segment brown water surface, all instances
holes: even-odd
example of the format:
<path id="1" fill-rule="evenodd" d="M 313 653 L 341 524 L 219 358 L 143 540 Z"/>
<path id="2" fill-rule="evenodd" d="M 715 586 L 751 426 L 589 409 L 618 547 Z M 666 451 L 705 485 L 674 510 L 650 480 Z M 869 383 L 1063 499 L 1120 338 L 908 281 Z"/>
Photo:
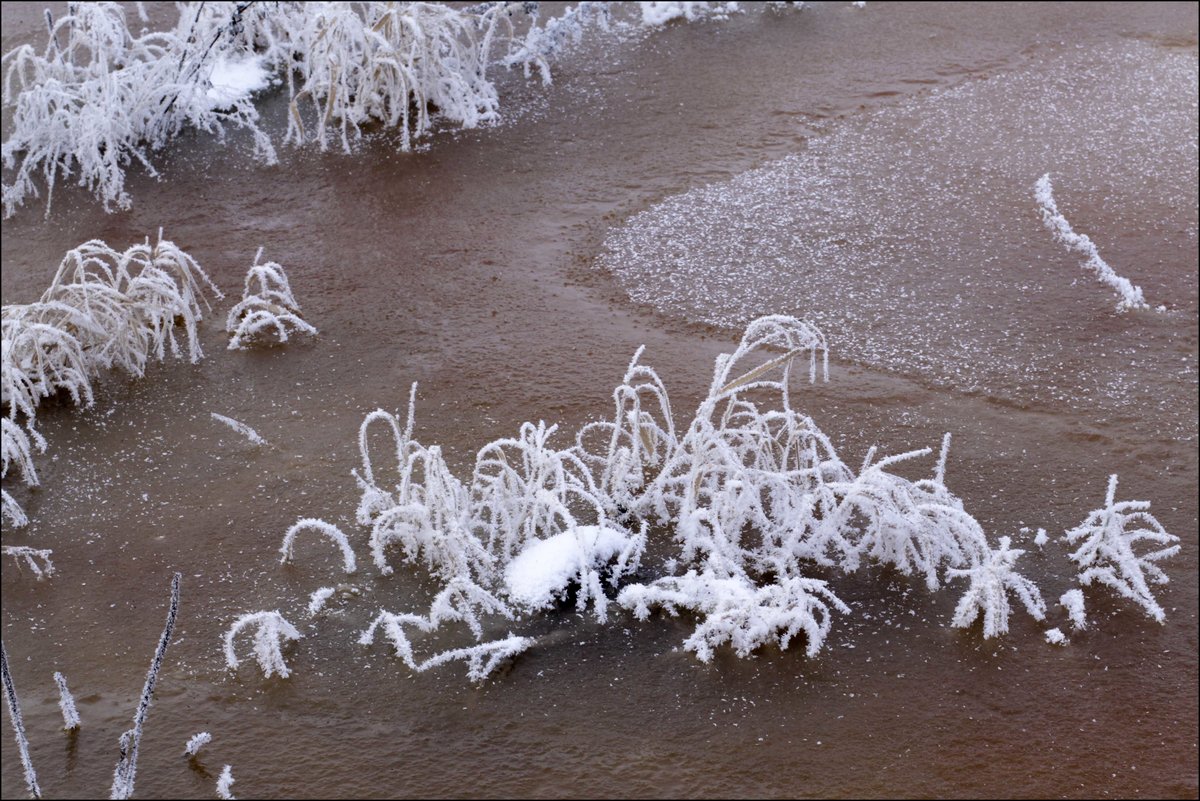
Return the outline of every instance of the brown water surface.
<path id="1" fill-rule="evenodd" d="M 470 796 L 1197 796 L 1197 312 L 1195 180 L 1196 4 L 870 4 L 862 11 L 841 3 L 590 39 L 559 63 L 552 88 L 506 76 L 507 122 L 493 129 L 439 133 L 421 153 L 401 154 L 386 136 L 364 143 L 356 157 L 283 149 L 278 168 L 255 166 L 243 146 L 188 135 L 164 156 L 163 179 L 133 178 L 131 212 L 105 216 L 86 196 L 60 187 L 48 221 L 32 206 L 3 224 L 3 302 L 35 300 L 66 249 L 95 236 L 122 248 L 162 227 L 234 295 L 258 245 L 284 265 L 319 339 L 263 352 L 225 352 L 221 303 L 205 325 L 203 363 L 156 365 L 144 380 L 104 379 L 93 409 L 51 408 L 38 418 L 51 449 L 38 462 L 40 489 L 12 488 L 32 522 L 3 541 L 53 549 L 58 574 L 41 583 L 4 561 L 3 632 L 43 788 L 49 797 L 91 797 L 105 792 L 163 619 L 170 572 L 183 572 L 182 616 L 141 746 L 139 797 L 210 797 L 221 765 L 231 764 L 241 797 Z M 492 628 L 543 637 L 506 672 L 476 689 L 456 664 L 414 677 L 385 647 L 354 644 L 377 608 L 411 612 L 427 605 L 430 588 L 406 568 L 385 579 L 367 563 L 366 533 L 354 523 L 357 424 L 373 408 L 399 409 L 418 380 L 417 433 L 463 467 L 481 445 L 529 419 L 560 423 L 563 444 L 581 423 L 609 413 L 611 390 L 641 343 L 684 411 L 707 389 L 713 357 L 731 348 L 743 317 L 779 310 L 821 320 L 835 349 L 832 380 L 796 394 L 852 464 L 873 443 L 892 453 L 954 437 L 947 481 L 993 537 L 1010 534 L 1029 550 L 1021 565 L 1050 602 L 1049 625 L 1068 626 L 1054 600 L 1074 582 L 1061 540 L 1038 550 L 1022 526 L 1061 533 L 1102 503 L 1107 474 L 1120 473 L 1120 498 L 1141 498 L 1184 544 L 1158 597 L 1168 616 L 1162 627 L 1096 589 L 1087 591 L 1093 627 L 1056 649 L 1022 612 L 1002 640 L 946 627 L 957 596 L 878 570 L 828 577 L 854 614 L 840 617 L 818 658 L 768 648 L 743 661 L 726 652 L 706 666 L 680 648 L 689 621 L 617 615 L 606 627 L 568 611 Z M 1040 228 L 1030 187 L 1044 171 L 1055 172 L 1060 208 L 1164 313 L 1115 314 L 1115 300 Z M 238 613 L 278 608 L 307 635 L 289 654 L 292 678 L 264 681 L 252 666 L 225 671 L 219 636 Z M 310 621 L 303 610 L 311 590 L 343 581 L 332 548 L 304 542 L 293 566 L 277 564 L 281 534 L 299 516 L 320 516 L 352 532 L 362 566 L 329 614 Z M 66 673 L 84 720 L 77 736 L 61 732 L 52 672 Z M 38 6 L 5 7 L 4 49 L 39 30 Z M 4 797 L 25 794 L 13 739 L 2 737 Z M 209 417 L 215 411 L 254 426 L 271 444 L 257 450 Z M 196 766 L 180 757 L 186 738 L 203 729 L 215 735 Z M 277 130 L 285 107 L 277 96 L 265 113 Z M 418 644 L 428 651 L 459 640 L 447 633 Z M 1046 121 L 1047 103 L 1062 106 L 1062 126 Z"/>

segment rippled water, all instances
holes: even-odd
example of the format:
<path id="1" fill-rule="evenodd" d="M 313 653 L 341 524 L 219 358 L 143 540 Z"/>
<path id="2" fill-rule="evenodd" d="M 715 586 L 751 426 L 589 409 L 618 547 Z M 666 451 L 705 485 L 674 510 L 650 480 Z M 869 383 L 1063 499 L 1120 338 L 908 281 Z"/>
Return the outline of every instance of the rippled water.
<path id="1" fill-rule="evenodd" d="M 54 548 L 58 575 L 44 583 L 3 563 L 3 633 L 46 795 L 86 797 L 104 793 L 163 619 L 170 572 L 184 573 L 181 620 L 142 743 L 139 796 L 210 797 L 217 772 L 231 763 L 242 797 L 521 795 L 1196 796 L 1197 788 L 1196 5 L 1135 6 L 819 4 L 801 13 L 752 13 L 721 24 L 676 26 L 633 40 L 594 39 L 561 64 L 551 88 L 506 79 L 511 115 L 500 128 L 439 135 L 425 152 L 403 155 L 381 139 L 353 158 L 285 151 L 279 168 L 257 168 L 240 149 L 186 138 L 164 163 L 164 181 L 133 178 L 134 210 L 105 216 L 81 196 L 60 189 L 49 221 L 34 207 L 3 224 L 3 302 L 36 299 L 65 249 L 96 235 L 122 247 L 163 226 L 232 294 L 258 246 L 287 267 L 299 300 L 323 335 L 310 343 L 262 353 L 225 353 L 220 313 L 206 323 L 202 364 L 158 366 L 142 381 L 104 380 L 93 410 L 49 409 L 41 420 L 51 451 L 37 462 L 43 487 L 16 491 L 33 522 L 4 541 Z M 505 673 L 477 690 L 456 665 L 415 677 L 384 648 L 353 644 L 379 606 L 401 612 L 427 605 L 430 589 L 405 569 L 387 579 L 363 568 L 328 616 L 310 623 L 302 611 L 313 588 L 340 581 L 336 554 L 309 542 L 290 568 L 277 565 L 281 534 L 298 516 L 321 516 L 352 532 L 361 559 L 367 536 L 353 524 L 356 427 L 366 411 L 403 405 L 410 382 L 419 380 L 418 433 L 462 466 L 482 443 L 541 417 L 568 430 L 608 411 L 610 391 L 640 343 L 685 410 L 706 390 L 713 358 L 737 338 L 730 325 L 757 310 L 797 312 L 822 322 L 834 346 L 833 380 L 797 395 L 851 461 L 873 443 L 892 453 L 955 436 L 947 479 L 992 535 L 1013 534 L 1031 550 L 1023 567 L 1052 600 L 1073 583 L 1062 545 L 1033 548 L 1022 526 L 1062 532 L 1102 502 L 1107 473 L 1121 473 L 1121 498 L 1143 498 L 1185 545 L 1158 597 L 1168 614 L 1164 627 L 1089 591 L 1096 628 L 1055 649 L 1023 615 L 999 643 L 945 627 L 956 598 L 878 571 L 831 579 L 855 614 L 839 618 L 820 657 L 772 650 L 704 665 L 679 649 L 688 621 L 617 619 L 606 628 L 568 612 L 492 628 L 543 637 Z M 1040 227 L 1031 184 L 1049 170 L 1061 210 L 1166 313 L 1114 314 L 1114 298 Z M 303 629 L 286 682 L 223 670 L 219 635 L 237 613 L 276 607 Z M 52 671 L 67 674 L 85 722 L 77 737 L 61 733 Z M 24 794 L 14 743 L 2 736 L 0 783 L 5 798 Z M 250 423 L 272 444 L 251 449 L 208 415 L 213 411 Z M 38 29 L 37 14 L 5 9 L 4 47 Z M 187 737 L 202 729 L 215 735 L 195 768 L 179 757 Z M 285 109 L 277 99 L 266 113 L 280 127 Z"/>

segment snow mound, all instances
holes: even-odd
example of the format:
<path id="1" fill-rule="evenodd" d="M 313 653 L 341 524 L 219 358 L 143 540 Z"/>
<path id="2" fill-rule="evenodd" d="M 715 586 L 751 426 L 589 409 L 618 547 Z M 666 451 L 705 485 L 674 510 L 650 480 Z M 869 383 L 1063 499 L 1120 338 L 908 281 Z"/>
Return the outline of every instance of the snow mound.
<path id="1" fill-rule="evenodd" d="M 571 531 L 565 531 L 549 538 L 531 543 L 509 563 L 505 570 L 505 584 L 509 597 L 518 603 L 533 608 L 546 608 L 561 598 L 570 584 L 576 581 L 585 570 L 598 568 L 612 560 L 629 547 L 631 540 L 628 535 L 610 528 L 598 526 L 580 526 Z"/>

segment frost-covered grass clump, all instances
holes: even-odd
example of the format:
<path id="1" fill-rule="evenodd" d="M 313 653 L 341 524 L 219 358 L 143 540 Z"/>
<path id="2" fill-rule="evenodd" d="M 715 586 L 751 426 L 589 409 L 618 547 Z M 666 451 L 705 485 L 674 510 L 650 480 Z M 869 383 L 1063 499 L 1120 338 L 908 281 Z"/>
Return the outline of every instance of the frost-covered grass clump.
<path id="1" fill-rule="evenodd" d="M 1069 555 L 1082 569 L 1077 578 L 1082 585 L 1102 584 L 1142 607 L 1146 615 L 1161 623 L 1165 622 L 1165 614 L 1149 587 L 1149 583 L 1166 584 L 1170 580 L 1157 562 L 1180 553 L 1179 538 L 1168 533 L 1154 516 L 1149 513 L 1150 503 L 1143 501 L 1114 501 L 1118 478 L 1116 474 L 1110 477 L 1104 507 L 1091 512 L 1082 524 L 1066 532 L 1065 539 L 1070 545 L 1079 547 Z M 1086 625 L 1083 610 L 1083 596 L 1064 594 L 1062 602 L 1079 628 Z M 1150 543 L 1151 550 L 1139 555 L 1133 547 L 1140 543 Z"/>
<path id="2" fill-rule="evenodd" d="M 691 616 L 697 628 L 683 645 L 706 662 L 725 644 L 742 657 L 769 643 L 785 649 L 801 635 L 808 655 L 818 654 L 838 614 L 851 613 L 815 569 L 854 571 L 866 564 L 885 565 L 938 590 L 947 578 L 966 578 L 969 584 L 951 625 L 968 627 L 982 614 L 985 637 L 1007 632 L 1012 591 L 1039 620 L 1045 607 L 1037 588 L 1013 569 L 1019 554 L 1004 537 L 994 550 L 980 526 L 945 485 L 948 435 L 930 478 L 913 481 L 892 472 L 896 464 L 933 454 L 930 448 L 876 460 L 873 448 L 856 471 L 845 462 L 813 420 L 792 406 L 791 379 L 796 361 L 806 362 L 810 381 L 827 372 L 827 348 L 820 330 L 793 318 L 773 315 L 751 322 L 735 352 L 718 357 L 709 391 L 685 427 L 677 424 L 665 385 L 637 351 L 614 395 L 613 419 L 587 424 L 567 446 L 555 445 L 556 427 L 526 422 L 516 437 L 492 442 L 480 449 L 468 478 L 454 476 L 438 447 L 421 444 L 413 435 L 413 399 L 405 422 L 379 409 L 366 416 L 358 436 L 363 465 L 354 472 L 360 491 L 357 521 L 370 529 L 372 559 L 381 573 L 392 574 L 394 558 L 424 569 L 441 586 L 427 614 L 380 612 L 361 640 L 369 644 L 381 625 L 408 666 L 419 671 L 452 658 L 450 652 L 418 661 L 407 629 L 429 634 L 445 623 L 463 623 L 480 642 L 486 616 L 508 620 L 574 599 L 575 607 L 607 622 L 612 601 L 646 620 L 654 609 Z M 395 462 L 385 476 L 374 455 L 372 434 L 379 425 Z M 516 653 L 530 644 L 510 639 L 480 644 L 486 653 Z M 660 557 L 659 568 L 642 567 L 648 547 Z M 670 539 L 648 543 L 648 531 L 665 531 Z"/>
<path id="3" fill-rule="evenodd" d="M 36 429 L 37 409 L 44 400 L 57 396 L 69 397 L 74 404 L 86 406 L 93 402 L 92 379 L 114 367 L 133 377 L 142 377 L 150 360 L 164 360 L 167 354 L 196 363 L 203 356 L 197 328 L 208 305 L 207 292 L 222 296 L 198 263 L 174 243 L 163 238 L 161 229 L 155 244 L 147 240 L 120 253 L 99 240 L 91 240 L 67 252 L 50 285 L 36 303 L 3 305 L 0 362 L 0 388 L 4 417 L 0 447 L 3 477 L 8 478 L 10 468 L 31 486 L 39 483 L 31 459 L 32 449 L 45 450 L 45 442 Z M 3 516 L 12 526 L 26 523 L 25 515 L 7 491 L 3 492 Z"/>
<path id="4" fill-rule="evenodd" d="M 273 335 L 279 344 L 287 343 L 290 333 L 300 332 L 314 337 L 318 333 L 317 329 L 302 319 L 300 306 L 293 294 L 284 267 L 276 262 L 259 263 L 264 249 L 259 248 L 245 279 L 242 299 L 227 314 L 226 331 L 231 335 L 228 350 L 246 349 L 251 342 L 262 341 Z"/>

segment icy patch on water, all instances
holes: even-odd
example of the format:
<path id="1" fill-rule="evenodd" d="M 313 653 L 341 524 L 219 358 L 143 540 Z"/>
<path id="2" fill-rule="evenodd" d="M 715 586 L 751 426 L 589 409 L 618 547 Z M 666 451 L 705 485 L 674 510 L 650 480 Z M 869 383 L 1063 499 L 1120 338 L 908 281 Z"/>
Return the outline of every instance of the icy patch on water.
<path id="1" fill-rule="evenodd" d="M 1072 408 L 1155 412 L 1191 432 L 1195 423 L 1179 422 L 1180 398 L 1194 398 L 1196 380 L 1195 341 L 1197 204 L 1197 65 L 1194 53 L 1131 42 L 1100 51 L 1066 50 L 1011 73 L 913 97 L 868 116 L 849 119 L 801 152 L 720 183 L 697 188 L 634 215 L 607 239 L 599 263 L 614 273 L 634 300 L 697 321 L 733 328 L 763 313 L 791 313 L 819 324 L 840 354 L 873 366 L 921 377 L 928 382 L 1014 401 Z M 1166 299 L 1171 314 L 1115 314 L 1109 298 L 1079 271 L 1077 257 L 1046 237 L 1029 189 L 1046 172 L 1054 172 L 1059 205 L 1151 297 Z"/>

